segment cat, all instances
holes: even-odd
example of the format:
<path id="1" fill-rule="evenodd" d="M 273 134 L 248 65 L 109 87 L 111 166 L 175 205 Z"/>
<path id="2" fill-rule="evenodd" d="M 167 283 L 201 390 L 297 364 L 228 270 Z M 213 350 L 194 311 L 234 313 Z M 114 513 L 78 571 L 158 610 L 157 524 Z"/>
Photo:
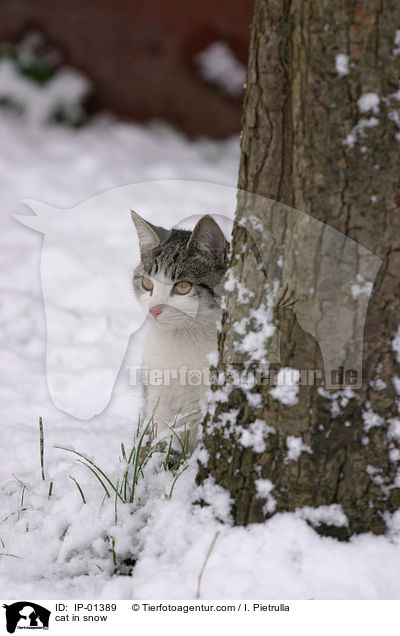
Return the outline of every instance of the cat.
<path id="1" fill-rule="evenodd" d="M 133 280 L 134 290 L 149 323 L 143 358 L 143 368 L 149 370 L 148 377 L 151 381 L 144 385 L 145 416 L 147 421 L 153 414 L 158 434 L 174 424 L 178 427 L 183 425 L 189 433 L 189 450 L 193 451 L 197 442 L 199 424 L 201 420 L 200 404 L 206 388 L 203 372 L 209 368 L 208 354 L 217 349 L 217 323 L 221 313 L 220 301 L 223 289 L 223 280 L 227 267 L 229 244 L 218 224 L 208 215 L 203 216 L 192 231 L 177 229 L 168 230 L 153 225 L 132 211 L 131 215 L 138 235 L 141 261 L 134 271 Z M 172 448 L 179 450 L 179 441 L 174 437 Z"/>

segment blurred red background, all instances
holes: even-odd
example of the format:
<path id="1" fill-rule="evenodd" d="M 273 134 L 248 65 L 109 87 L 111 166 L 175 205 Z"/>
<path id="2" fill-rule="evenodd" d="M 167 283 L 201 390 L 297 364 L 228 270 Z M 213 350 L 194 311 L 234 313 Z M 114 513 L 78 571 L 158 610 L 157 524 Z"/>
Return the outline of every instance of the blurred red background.
<path id="1" fill-rule="evenodd" d="M 92 108 L 109 110 L 125 118 L 142 122 L 154 118 L 168 120 L 191 136 L 205 135 L 221 139 L 239 131 L 242 105 L 242 94 L 230 95 L 202 77 L 195 57 L 215 42 L 224 41 L 239 62 L 246 67 L 253 5 L 254 0 L 0 0 L 0 41 L 16 42 L 30 28 L 39 28 L 51 42 L 62 51 L 63 62 L 82 70 L 92 81 L 94 88 Z"/>

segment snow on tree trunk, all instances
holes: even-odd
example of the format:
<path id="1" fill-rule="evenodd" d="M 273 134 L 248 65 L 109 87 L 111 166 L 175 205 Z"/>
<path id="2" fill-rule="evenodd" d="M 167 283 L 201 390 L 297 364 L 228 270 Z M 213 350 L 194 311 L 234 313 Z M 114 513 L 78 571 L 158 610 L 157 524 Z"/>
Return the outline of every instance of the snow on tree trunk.
<path id="1" fill-rule="evenodd" d="M 390 0 L 356 3 L 307 0 L 256 0 L 245 97 L 237 214 L 219 344 L 218 369 L 225 379 L 212 385 L 204 425 L 204 452 L 198 475 L 199 484 L 211 476 L 231 493 L 233 519 L 239 525 L 262 521 L 277 512 L 296 510 L 320 531 L 343 539 L 360 532 L 384 533 L 388 517 L 400 506 L 400 283 L 400 4 Z M 337 389 L 327 388 L 326 363 L 330 343 L 346 364 L 346 346 L 359 339 L 361 315 L 354 311 L 350 299 L 365 299 L 367 311 L 363 341 L 362 383 L 354 389 L 343 381 Z M 324 301 L 324 289 L 335 283 L 335 268 L 331 269 L 331 280 L 325 279 L 323 238 L 335 231 L 345 238 L 337 256 L 339 272 L 350 263 L 351 292 L 336 309 Z M 304 270 L 315 278 L 308 293 L 318 295 L 322 319 L 330 319 L 336 342 L 326 326 L 322 339 L 296 318 L 299 274 Z M 250 388 L 231 381 L 232 369 L 257 369 L 256 350 L 267 355 L 268 373 L 291 378 L 284 387 L 257 382 Z M 306 214 L 319 223 L 320 250 L 317 242 L 307 254 L 303 233 L 301 258 L 296 263 L 298 233 L 286 206 Z M 313 383 L 300 383 L 299 369 L 326 371 Z M 360 255 L 370 262 L 368 282 L 356 266 Z M 284 269 L 293 273 L 294 288 L 285 290 Z M 276 238 L 282 236 L 281 253 L 276 246 Z M 359 246 L 351 252 L 349 244 Z M 238 351 L 244 354 L 238 363 Z M 374 253 L 381 261 L 373 262 Z"/>

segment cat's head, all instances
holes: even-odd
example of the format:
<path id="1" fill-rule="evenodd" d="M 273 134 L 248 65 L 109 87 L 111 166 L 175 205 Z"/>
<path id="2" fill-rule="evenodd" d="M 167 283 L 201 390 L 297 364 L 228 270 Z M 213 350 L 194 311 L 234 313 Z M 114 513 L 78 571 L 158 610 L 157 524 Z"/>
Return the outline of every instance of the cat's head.
<path id="1" fill-rule="evenodd" d="M 137 213 L 131 212 L 138 235 L 142 262 L 135 269 L 133 283 L 135 293 L 145 313 L 155 326 L 167 330 L 180 330 L 184 336 L 204 337 L 215 331 L 215 323 L 220 313 L 220 300 L 223 284 L 223 279 L 227 266 L 228 243 L 218 224 L 208 215 L 202 217 L 192 231 L 177 229 L 168 230 L 153 225 L 143 219 Z"/>

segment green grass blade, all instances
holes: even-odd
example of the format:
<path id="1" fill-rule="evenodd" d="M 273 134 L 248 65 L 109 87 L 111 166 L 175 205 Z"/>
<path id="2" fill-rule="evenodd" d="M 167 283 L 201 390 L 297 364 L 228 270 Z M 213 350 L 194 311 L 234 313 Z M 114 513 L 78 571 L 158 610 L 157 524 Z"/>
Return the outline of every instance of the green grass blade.
<path id="1" fill-rule="evenodd" d="M 180 437 L 176 432 L 173 427 L 169 426 L 168 425 L 169 430 L 175 435 L 181 447 L 183 453 L 185 449 L 184 450 L 184 445 Z"/>
<path id="2" fill-rule="evenodd" d="M 0 556 L 6 556 L 15 558 L 20 559 L 22 559 L 22 557 L 20 557 L 20 556 L 8 553 L 0 553 Z"/>
<path id="3" fill-rule="evenodd" d="M 117 490 L 115 494 L 114 511 L 114 517 L 115 525 L 117 525 L 118 519 L 117 509 L 118 499 L 117 494 L 118 496 L 118 492 Z M 117 483 L 117 489 L 119 485 L 119 480 Z"/>
<path id="4" fill-rule="evenodd" d="M 40 454 L 41 468 L 42 480 L 45 481 L 44 462 L 44 437 L 43 426 L 42 417 L 39 418 L 40 439 Z"/>
<path id="5" fill-rule="evenodd" d="M 137 483 L 138 467 L 140 468 L 139 461 L 139 456 L 144 437 L 149 427 L 151 420 L 151 418 L 140 436 L 136 451 L 134 465 L 134 472 L 133 476 L 131 492 L 130 497 L 130 503 L 133 503 L 135 487 L 136 483 Z"/>
<path id="6" fill-rule="evenodd" d="M 181 472 L 177 474 L 174 480 L 170 491 L 169 498 L 170 499 L 171 499 L 174 487 L 177 480 L 179 476 L 181 476 L 183 473 L 189 466 L 187 466 L 189 465 L 185 466 Z"/>
<path id="7" fill-rule="evenodd" d="M 82 489 L 80 485 L 76 479 L 73 476 L 69 475 L 69 476 L 75 483 L 80 493 L 84 504 L 86 504 L 86 502 L 84 494 Z"/>
<path id="8" fill-rule="evenodd" d="M 110 499 L 110 494 L 106 486 L 97 473 L 89 464 L 87 464 L 81 460 L 78 459 L 77 461 L 78 461 L 88 468 L 96 477 L 103 487 L 105 491 L 105 496 L 108 496 Z"/>
<path id="9" fill-rule="evenodd" d="M 106 474 L 91 460 L 81 453 L 72 449 L 56 445 L 53 447 L 60 449 L 73 453 L 84 459 L 87 464 L 80 460 L 78 460 L 89 468 L 92 466 L 95 470 L 91 469 L 96 475 L 100 482 L 103 486 L 106 492 L 109 492 L 105 486 L 102 481 L 99 477 L 95 472 L 96 469 L 103 477 L 115 492 L 118 492 L 115 486 Z M 122 497 L 118 494 L 122 501 L 123 501 Z"/>

